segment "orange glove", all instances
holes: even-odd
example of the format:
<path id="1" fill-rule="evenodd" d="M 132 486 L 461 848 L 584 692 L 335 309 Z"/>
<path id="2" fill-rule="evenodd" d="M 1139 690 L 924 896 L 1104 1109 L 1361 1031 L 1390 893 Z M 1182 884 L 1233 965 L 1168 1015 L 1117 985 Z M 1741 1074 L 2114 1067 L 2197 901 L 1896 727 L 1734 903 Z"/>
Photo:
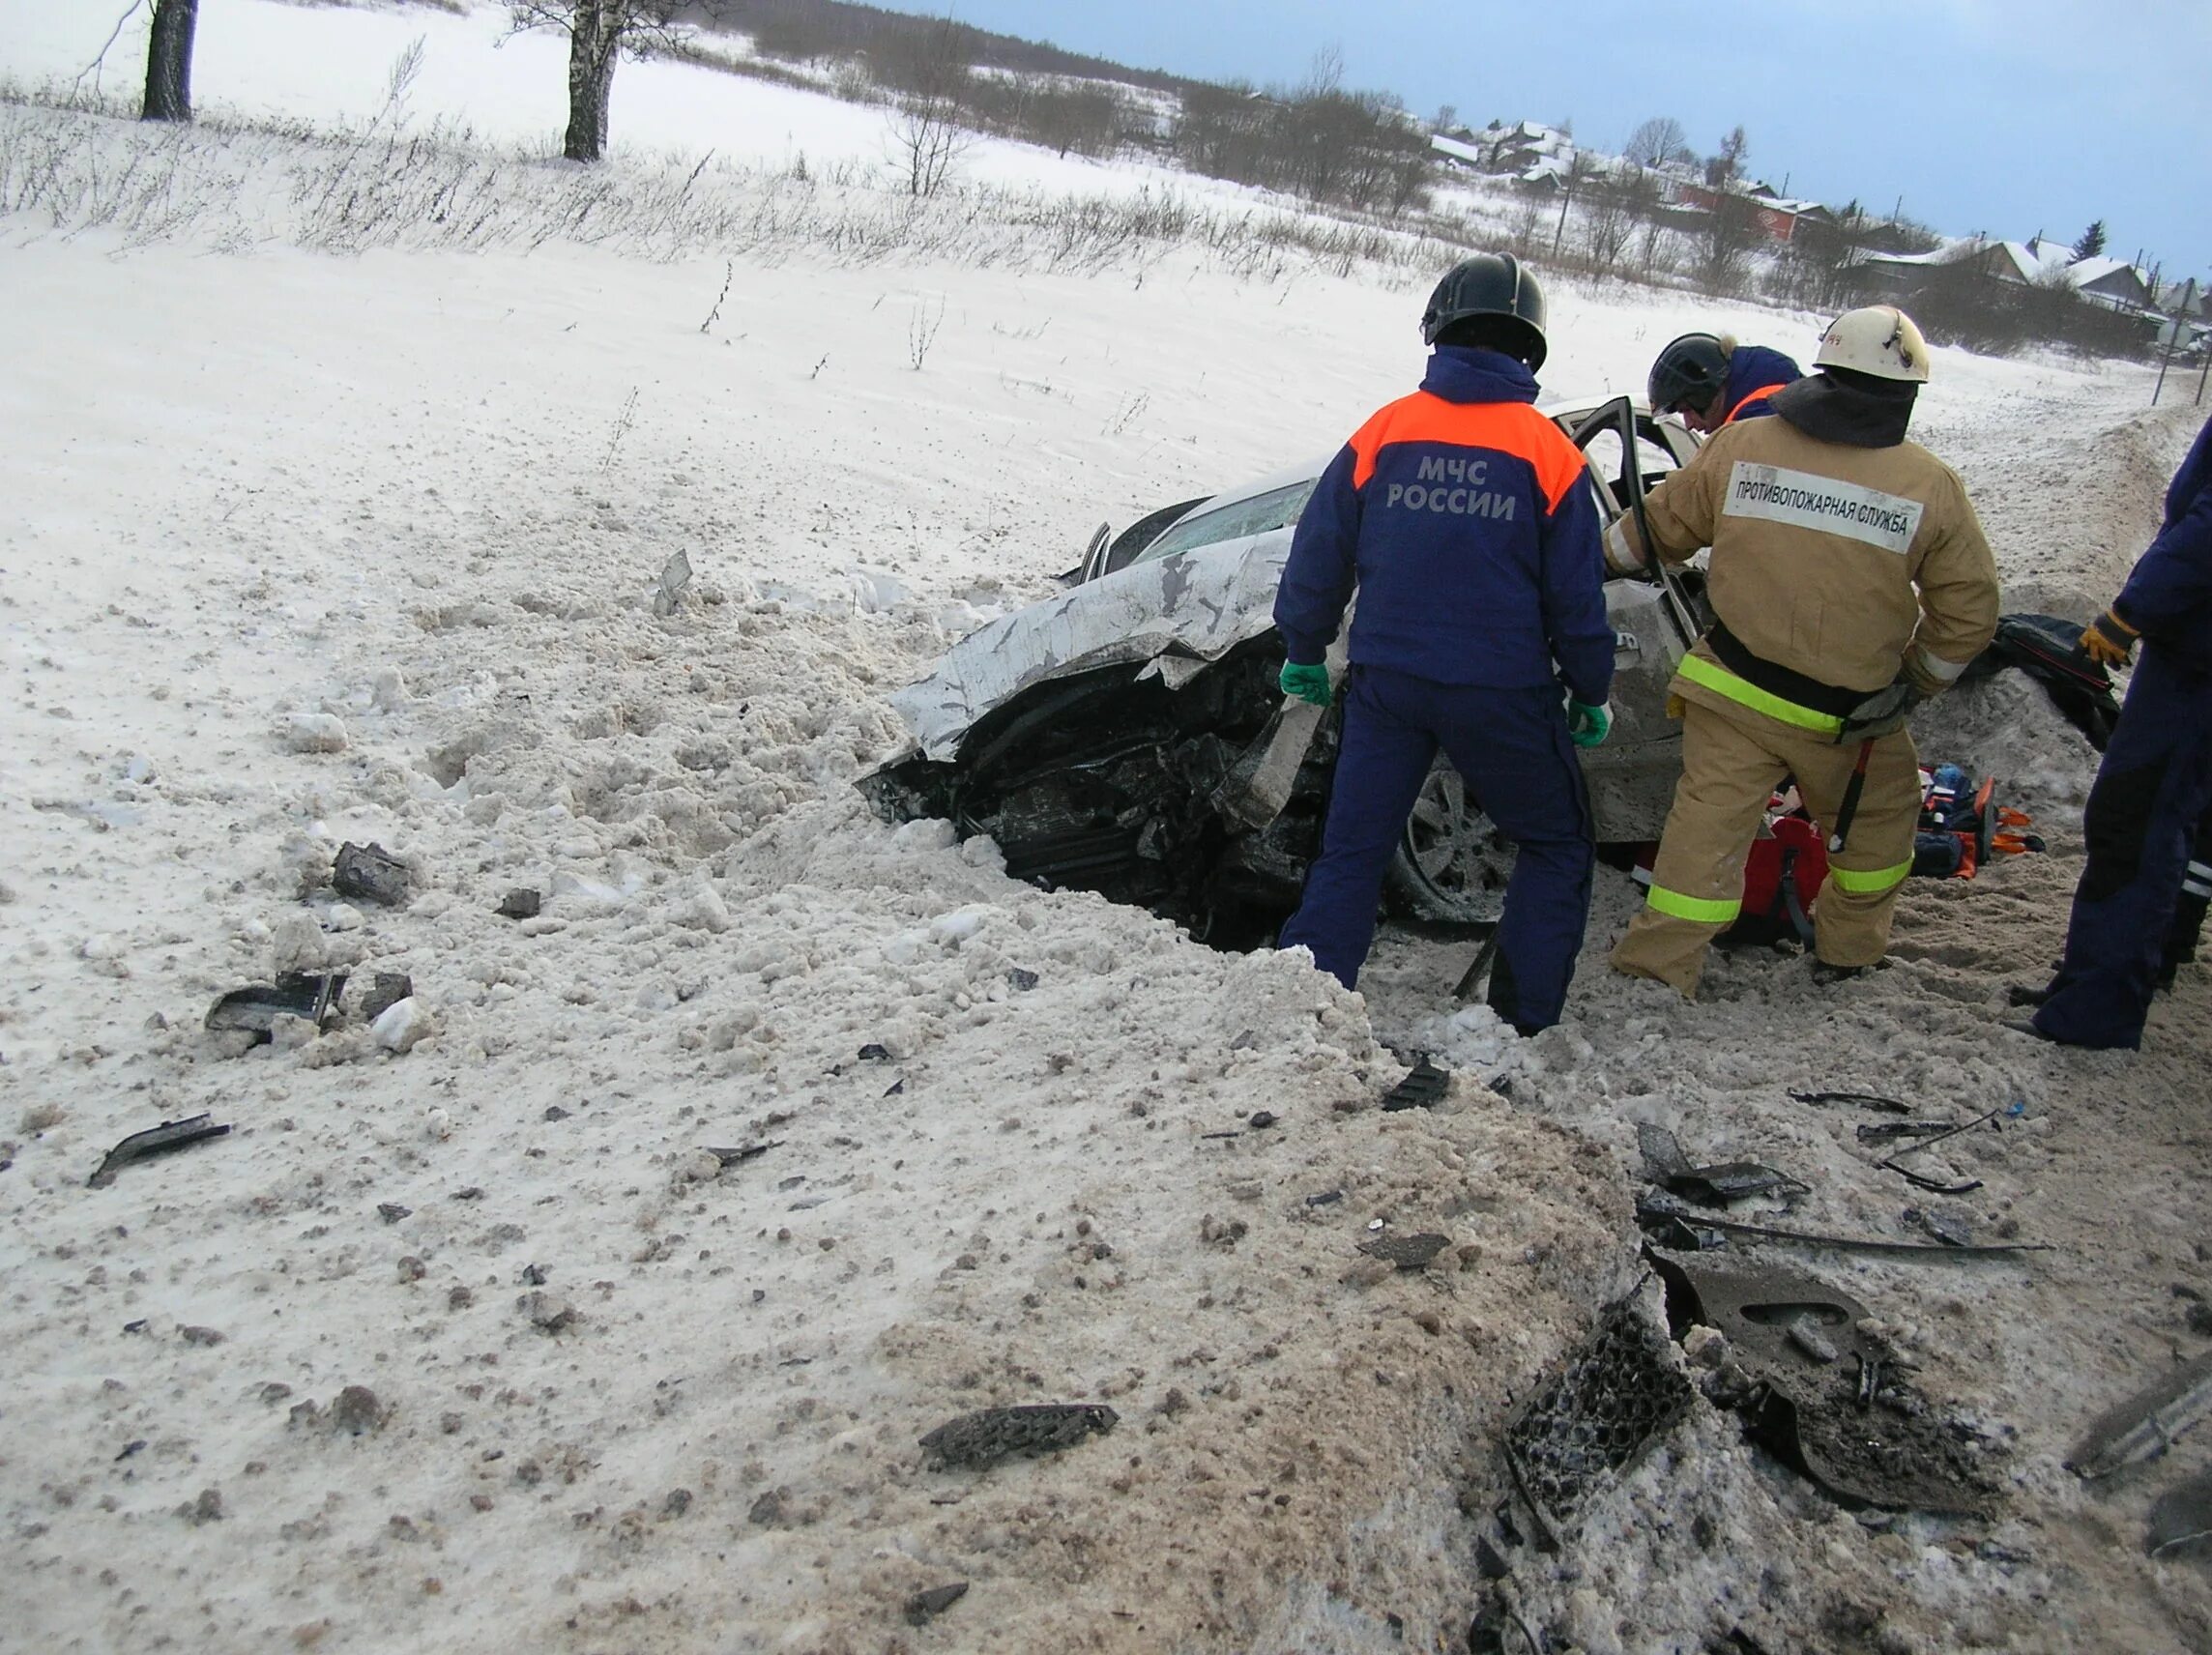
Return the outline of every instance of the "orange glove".
<path id="1" fill-rule="evenodd" d="M 2099 665 L 2110 668 L 2125 665 L 2140 633 L 2119 617 L 2115 609 L 2109 609 L 2084 628 L 2081 640 L 2082 653 Z"/>

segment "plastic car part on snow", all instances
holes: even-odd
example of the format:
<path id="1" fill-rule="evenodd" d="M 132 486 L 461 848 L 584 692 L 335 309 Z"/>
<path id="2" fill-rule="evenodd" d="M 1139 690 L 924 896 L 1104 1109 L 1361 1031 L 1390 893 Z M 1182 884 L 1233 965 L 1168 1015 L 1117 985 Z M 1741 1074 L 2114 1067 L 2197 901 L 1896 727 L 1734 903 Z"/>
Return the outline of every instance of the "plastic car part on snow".
<path id="1" fill-rule="evenodd" d="M 1588 1498 L 1606 1479 L 1623 1474 L 1688 1408 L 1694 1393 L 1664 1340 L 1644 1316 L 1633 1292 L 1605 1308 L 1592 1334 L 1565 1359 L 1549 1381 L 1506 1427 L 1502 1450 L 1514 1486 L 1537 1521 L 1540 1542 L 1550 1551 L 1572 1526 Z"/>
<path id="2" fill-rule="evenodd" d="M 211 1031 L 244 1031 L 255 1035 L 254 1044 L 270 1042 L 277 1018 L 288 1017 L 307 1022 L 320 1031 L 336 1014 L 337 1003 L 348 980 L 346 973 L 289 973 L 280 974 L 274 985 L 256 984 L 225 993 L 212 1004 L 204 1019 L 204 1027 Z"/>
<path id="3" fill-rule="evenodd" d="M 184 1119 L 162 1122 L 159 1126 L 129 1135 L 108 1151 L 88 1181 L 90 1187 L 101 1188 L 112 1183 L 118 1170 L 131 1162 L 169 1153 L 231 1132 L 230 1124 L 213 1124 L 210 1115 L 204 1114 Z"/>
<path id="4" fill-rule="evenodd" d="M 1859 1329 L 1871 1314 L 1859 1301 L 1815 1277 L 1776 1265 L 1747 1263 L 1728 1266 L 1647 1248 L 1646 1255 L 1665 1285 L 1670 1328 L 1680 1338 L 1698 1324 L 1722 1334 L 1729 1356 L 1747 1381 L 1732 1402 L 1754 1439 L 1846 1505 L 1959 1514 L 1983 1510 L 1988 1497 L 1954 1432 L 1899 1384 L 1880 1347 Z"/>

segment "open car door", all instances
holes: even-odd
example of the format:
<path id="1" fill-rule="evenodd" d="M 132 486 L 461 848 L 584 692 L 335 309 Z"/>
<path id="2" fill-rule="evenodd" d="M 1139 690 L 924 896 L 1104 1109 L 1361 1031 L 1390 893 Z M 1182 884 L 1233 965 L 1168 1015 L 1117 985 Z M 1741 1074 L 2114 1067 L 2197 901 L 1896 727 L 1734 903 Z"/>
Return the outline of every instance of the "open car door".
<path id="1" fill-rule="evenodd" d="M 1682 656 L 1711 621 L 1699 577 L 1679 575 L 1653 557 L 1643 578 L 1611 578 L 1606 585 L 1607 615 L 1615 634 L 1615 675 L 1611 699 L 1615 721 L 1607 742 L 1581 755 L 1600 842 L 1639 842 L 1658 837 L 1680 771 L 1680 725 L 1665 713 L 1669 685 Z M 1605 526 L 1632 513 L 1648 547 L 1643 517 L 1646 477 L 1643 454 L 1651 447 L 1680 463 L 1695 450 L 1693 440 L 1661 424 L 1623 396 L 1607 402 L 1585 417 L 1569 435 L 1587 456 L 1599 444 L 1605 465 L 1593 458 L 1588 479 Z M 1611 446 L 1599 442 L 1609 436 L 1618 445 L 1617 465 Z"/>

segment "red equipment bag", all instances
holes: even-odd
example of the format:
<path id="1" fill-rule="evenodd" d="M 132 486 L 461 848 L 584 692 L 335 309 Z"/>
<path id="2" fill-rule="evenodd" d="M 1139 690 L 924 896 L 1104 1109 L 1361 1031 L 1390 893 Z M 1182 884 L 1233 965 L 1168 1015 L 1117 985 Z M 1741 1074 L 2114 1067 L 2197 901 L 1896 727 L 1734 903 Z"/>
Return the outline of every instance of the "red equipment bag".
<path id="1" fill-rule="evenodd" d="M 1750 846 L 1745 864 L 1745 882 L 1739 916 L 1714 940 L 1721 945 L 1770 945 L 1787 940 L 1810 945 L 1813 940 L 1812 909 L 1828 871 L 1827 849 L 1818 826 L 1800 809 L 1793 808 L 1778 796 L 1762 831 Z M 1646 846 L 1637 860 L 1634 876 L 1640 884 L 1649 886 L 1657 846 Z"/>

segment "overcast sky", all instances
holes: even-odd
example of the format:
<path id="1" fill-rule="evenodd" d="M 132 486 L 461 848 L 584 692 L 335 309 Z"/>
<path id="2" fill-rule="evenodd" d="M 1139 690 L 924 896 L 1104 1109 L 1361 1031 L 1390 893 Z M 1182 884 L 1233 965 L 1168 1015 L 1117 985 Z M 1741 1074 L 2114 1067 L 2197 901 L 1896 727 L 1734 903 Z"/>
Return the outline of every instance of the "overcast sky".
<path id="1" fill-rule="evenodd" d="M 1674 115 L 1703 155 L 1738 122 L 1748 130 L 1751 171 L 1790 192 L 1840 204 L 1852 197 L 1886 211 L 1902 194 L 1906 213 L 1945 233 L 2076 239 L 2093 218 L 2106 219 L 2111 255 L 2164 261 L 2166 274 L 2212 276 L 2212 3 L 2197 0 L 952 0 L 951 15 L 979 27 L 1195 77 L 1292 84 L 1303 77 L 1318 48 L 1340 45 L 1350 86 L 1393 91 L 1423 116 L 1449 102 L 1476 128 L 1493 118 L 1572 121 L 1578 140 L 1612 150 L 1646 115 Z M 889 0 L 898 11 L 943 14 L 946 6 Z"/>

